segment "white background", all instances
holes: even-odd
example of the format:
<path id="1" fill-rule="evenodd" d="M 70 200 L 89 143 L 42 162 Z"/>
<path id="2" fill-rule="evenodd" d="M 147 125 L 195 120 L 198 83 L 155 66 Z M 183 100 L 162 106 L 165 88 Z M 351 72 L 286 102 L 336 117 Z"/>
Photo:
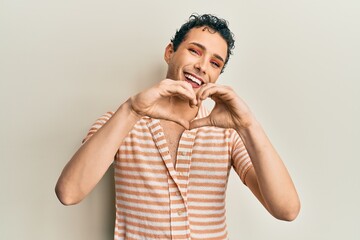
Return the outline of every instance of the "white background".
<path id="1" fill-rule="evenodd" d="M 0 101 L 1 113 L 0 136 L 1 156 L 0 179 L 0 239 L 19 239 L 90 240 L 113 239 L 114 214 L 112 177 L 110 170 L 93 192 L 79 205 L 68 207 L 61 206 L 54 193 L 54 187 L 61 170 L 79 146 L 82 139 L 95 119 L 107 111 L 114 110 L 130 96 L 164 78 L 166 67 L 163 57 L 165 47 L 175 32 L 193 12 L 215 14 L 228 20 L 236 38 L 236 47 L 225 73 L 220 77 L 219 84 L 231 85 L 248 104 L 262 124 L 290 171 L 302 201 L 302 210 L 297 219 L 290 223 L 279 221 L 270 216 L 232 171 L 227 193 L 227 220 L 230 239 L 260 240 L 265 239 L 289 240 L 320 239 L 360 240 L 359 221 L 360 210 L 359 177 L 360 67 L 360 2 L 356 0 L 305 1 L 283 0 L 263 1 L 253 0 L 211 1 L 207 0 L 159 1 L 81 0 L 77 1 L 13 0 L 0 0 Z"/>

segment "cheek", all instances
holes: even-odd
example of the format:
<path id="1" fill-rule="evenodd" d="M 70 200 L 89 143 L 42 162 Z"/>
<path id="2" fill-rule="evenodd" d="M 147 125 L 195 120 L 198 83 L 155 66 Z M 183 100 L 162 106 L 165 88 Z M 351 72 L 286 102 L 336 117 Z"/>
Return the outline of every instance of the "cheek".
<path id="1" fill-rule="evenodd" d="M 209 76 L 209 81 L 212 83 L 216 83 L 220 75 L 221 74 L 215 73 L 210 75 Z"/>
<path id="2" fill-rule="evenodd" d="M 168 72 L 171 76 L 173 78 L 178 79 L 181 75 L 181 66 L 176 62 L 171 62 L 173 63 L 169 64 Z"/>

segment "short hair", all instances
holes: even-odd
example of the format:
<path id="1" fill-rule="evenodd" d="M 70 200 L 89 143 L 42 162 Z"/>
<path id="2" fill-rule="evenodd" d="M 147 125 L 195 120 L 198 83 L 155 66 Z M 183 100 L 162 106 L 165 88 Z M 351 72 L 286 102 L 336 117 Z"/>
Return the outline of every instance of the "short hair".
<path id="1" fill-rule="evenodd" d="M 176 51 L 181 43 L 183 42 L 186 37 L 187 33 L 193 28 L 203 27 L 204 26 L 208 27 L 215 32 L 218 32 L 227 43 L 227 54 L 224 65 L 220 73 L 222 73 L 230 57 L 235 46 L 234 44 L 235 40 L 234 39 L 234 34 L 230 30 L 228 26 L 228 22 L 225 20 L 217 17 L 217 16 L 209 14 L 197 15 L 199 14 L 192 14 L 187 22 L 182 25 L 180 29 L 176 31 L 175 36 L 171 40 L 173 47 L 174 51 Z"/>

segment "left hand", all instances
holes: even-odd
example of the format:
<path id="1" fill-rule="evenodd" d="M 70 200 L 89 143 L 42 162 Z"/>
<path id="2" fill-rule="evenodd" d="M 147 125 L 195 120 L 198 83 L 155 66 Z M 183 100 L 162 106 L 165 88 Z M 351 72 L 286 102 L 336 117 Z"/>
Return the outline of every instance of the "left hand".
<path id="1" fill-rule="evenodd" d="M 193 120 L 190 124 L 190 129 L 196 128 L 204 126 L 213 126 L 225 128 L 232 128 L 237 129 L 246 128 L 251 125 L 254 118 L 250 110 L 243 100 L 233 91 L 233 89 L 227 86 L 212 84 L 214 83 L 208 83 L 201 88 L 197 93 L 197 98 L 199 103 L 209 97 L 215 102 L 215 106 L 211 112 L 207 117 L 199 119 Z"/>

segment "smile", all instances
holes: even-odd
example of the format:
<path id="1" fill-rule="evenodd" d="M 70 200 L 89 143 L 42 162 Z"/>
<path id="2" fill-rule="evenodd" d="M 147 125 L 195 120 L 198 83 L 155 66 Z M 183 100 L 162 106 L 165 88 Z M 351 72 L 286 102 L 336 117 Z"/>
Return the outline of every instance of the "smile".
<path id="1" fill-rule="evenodd" d="M 186 79 L 191 81 L 193 83 L 198 84 L 196 85 L 201 86 L 203 82 L 203 81 L 190 74 L 185 73 L 185 77 Z"/>

